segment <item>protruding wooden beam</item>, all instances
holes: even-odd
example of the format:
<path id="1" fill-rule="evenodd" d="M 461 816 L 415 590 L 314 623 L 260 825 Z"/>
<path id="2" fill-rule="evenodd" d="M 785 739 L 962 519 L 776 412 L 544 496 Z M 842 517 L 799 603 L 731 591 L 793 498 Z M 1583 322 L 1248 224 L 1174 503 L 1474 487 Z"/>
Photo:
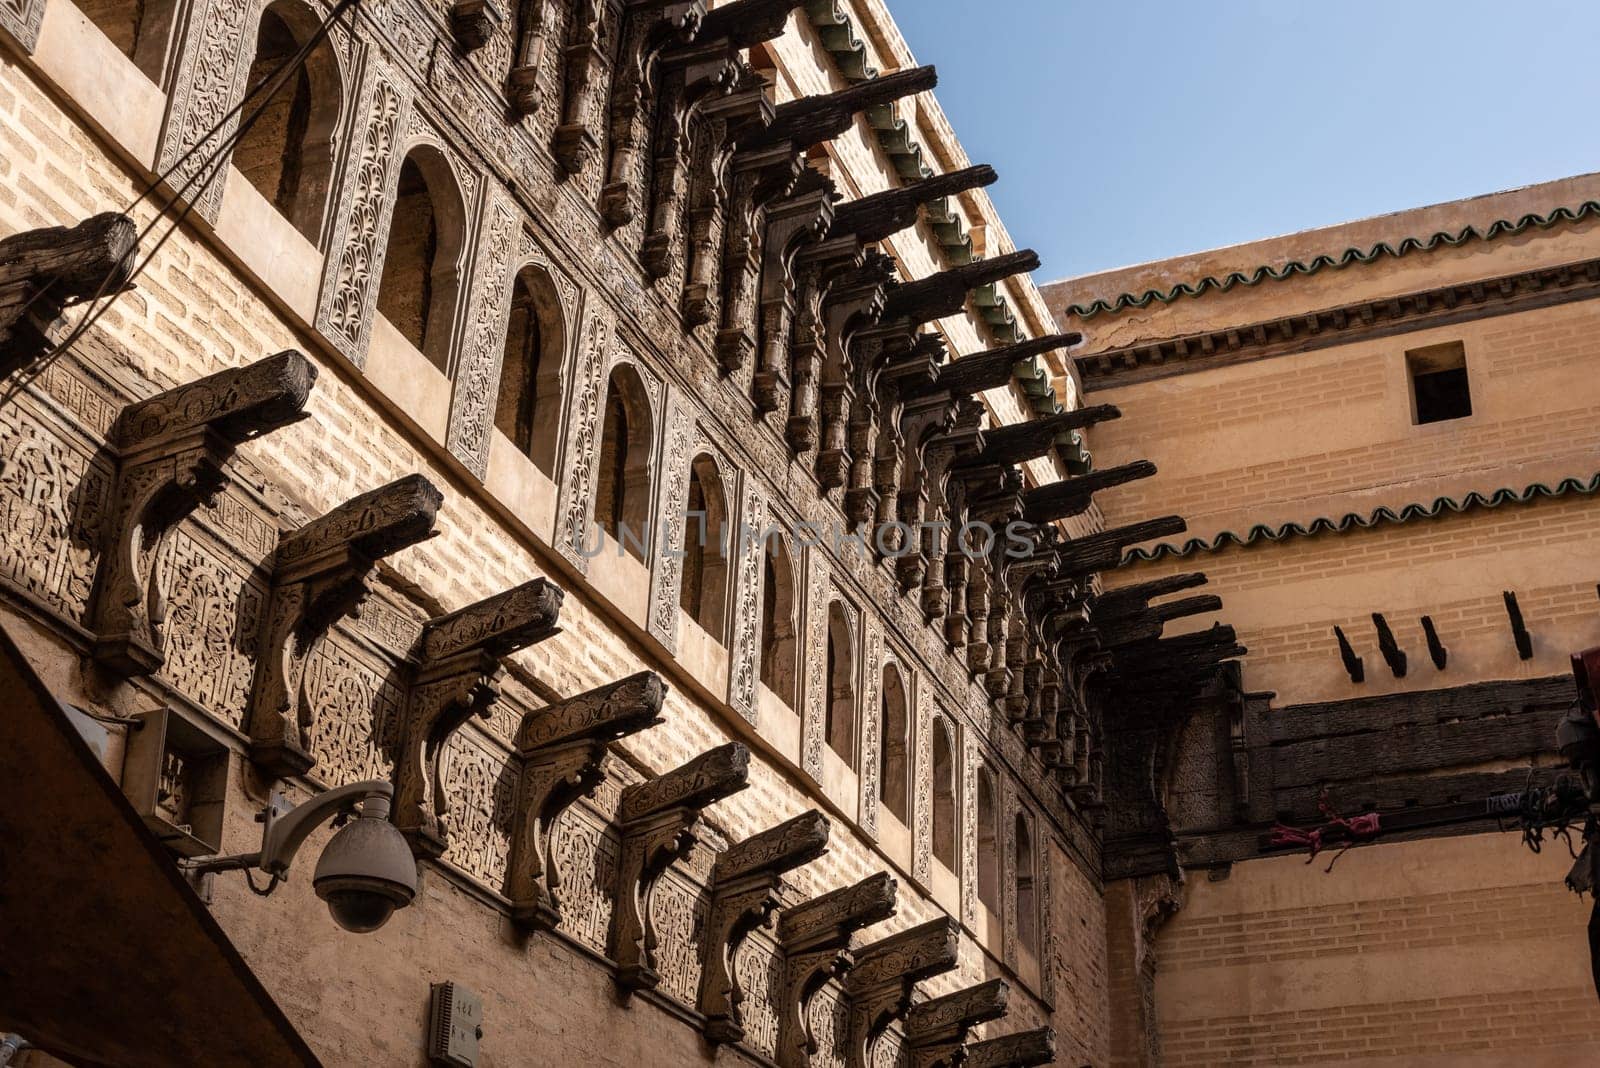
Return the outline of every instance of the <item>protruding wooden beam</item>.
<path id="1" fill-rule="evenodd" d="M 298 352 L 286 351 L 242 367 L 231 368 L 124 407 L 107 435 L 118 460 L 115 489 L 105 526 L 100 562 L 95 578 L 89 626 L 95 635 L 93 656 L 105 667 L 123 678 L 148 674 L 165 662 L 154 572 L 166 541 L 179 523 L 226 486 L 225 465 L 240 443 L 299 421 L 318 371 Z"/>
<path id="2" fill-rule="evenodd" d="M 546 579 L 539 578 L 430 621 L 424 628 L 417 647 L 417 667 L 397 739 L 393 778 L 395 793 L 391 818 L 419 856 L 441 857 L 449 844 L 445 818 L 448 807 L 441 780 L 441 759 L 449 737 L 471 717 L 487 718 L 499 696 L 505 656 L 555 635 L 564 592 Z"/>
<path id="3" fill-rule="evenodd" d="M 1514 591 L 1503 591 L 1503 597 L 1515 646 L 1521 660 L 1530 660 L 1533 655 L 1532 638 L 1527 629 Z"/>
<path id="4" fill-rule="evenodd" d="M 778 893 L 784 873 L 808 863 L 826 852 L 831 825 L 823 815 L 813 810 L 730 847 L 714 863 L 709 889 L 710 901 L 701 952 L 702 970 L 696 1008 L 705 1018 L 704 1031 L 711 1043 L 737 1043 L 745 1036 L 741 1006 L 745 996 L 736 974 L 735 959 L 741 945 L 752 931 L 767 924 L 779 904 Z"/>
<path id="5" fill-rule="evenodd" d="M 896 908 L 897 884 L 889 874 L 880 872 L 858 883 L 828 893 L 783 911 L 778 922 L 778 939 L 784 954 L 784 978 L 779 1011 L 779 1038 L 776 1059 L 781 1068 L 808 1068 L 818 1047 L 809 1031 L 811 1000 L 828 980 L 843 977 L 853 964 L 852 942 L 855 931 L 893 916 Z"/>
<path id="6" fill-rule="evenodd" d="M 932 66 L 924 66 L 882 76 L 832 93 L 803 97 L 777 106 L 771 125 L 739 145 L 741 151 L 775 145 L 787 142 L 799 150 L 836 138 L 850 128 L 856 114 L 869 108 L 889 104 L 901 98 L 934 89 L 937 84 L 937 72 Z"/>
<path id="7" fill-rule="evenodd" d="M 1395 678 L 1403 678 L 1407 670 L 1407 658 L 1405 652 L 1398 646 L 1393 633 L 1382 613 L 1372 613 L 1372 618 L 1376 631 L 1380 652 Z"/>
<path id="8" fill-rule="evenodd" d="M 1002 979 L 995 979 L 913 1005 L 905 1018 L 905 1045 L 910 1053 L 910 1068 L 949 1068 L 962 1063 L 966 1038 L 972 1027 L 1001 1018 L 1007 1013 L 1010 986 Z"/>
<path id="9" fill-rule="evenodd" d="M 1154 476 L 1157 472 L 1156 465 L 1149 461 L 1138 461 L 1110 468 L 1092 471 L 1087 474 L 1049 483 L 1024 492 L 1024 510 L 1029 522 L 1039 524 L 1065 519 L 1082 514 L 1091 506 L 1094 493 L 1119 485 Z"/>
<path id="10" fill-rule="evenodd" d="M 261 642 L 247 720 L 251 759 L 268 774 L 280 777 L 304 774 L 316 763 L 308 748 L 314 709 L 305 703 L 302 683 L 308 662 L 328 630 L 365 598 L 379 559 L 430 537 L 443 494 L 422 475 L 411 475 L 355 498 L 281 538 L 273 557 L 271 605 Z"/>
<path id="11" fill-rule="evenodd" d="M 1160 597 L 1206 585 L 1208 581 L 1203 572 L 1178 574 L 1105 590 L 1093 603 L 1094 611 L 1120 612 L 1126 604 L 1142 605 Z"/>
<path id="12" fill-rule="evenodd" d="M 829 237 L 853 236 L 864 244 L 877 243 L 915 223 L 920 207 L 930 201 L 990 185 L 998 179 L 991 165 L 975 165 L 955 171 L 936 175 L 898 187 L 836 205 Z"/>
<path id="13" fill-rule="evenodd" d="M 1172 536 L 1183 533 L 1187 528 L 1184 520 L 1177 516 L 1167 516 L 1110 529 L 1099 533 L 1067 541 L 1060 550 L 1061 574 L 1065 577 L 1081 577 L 1100 571 L 1111 570 L 1120 565 L 1123 551 L 1129 546 L 1153 539 Z"/>
<path id="14" fill-rule="evenodd" d="M 746 788 L 750 753 L 742 743 L 730 743 L 707 752 L 684 765 L 655 778 L 628 786 L 622 792 L 618 813 L 621 840 L 618 858 L 618 873 L 610 933 L 610 956 L 618 965 L 617 983 L 626 992 L 656 987 L 661 979 L 656 964 L 652 901 L 657 882 L 671 864 L 686 858 L 698 839 L 694 829 L 704 807 Z"/>
<path id="15" fill-rule="evenodd" d="M 1433 622 L 1429 616 L 1424 615 L 1420 619 L 1430 657 L 1436 669 L 1441 671 L 1446 668 L 1448 661 L 1448 653 L 1439 636 Z"/>
<path id="16" fill-rule="evenodd" d="M 130 218 L 114 212 L 94 216 L 75 226 L 35 229 L 0 239 L 0 378 L 41 357 L 49 345 L 44 333 L 65 308 L 93 297 L 97 293 L 116 294 L 129 282 L 137 248 L 137 230 Z"/>
<path id="17" fill-rule="evenodd" d="M 849 1044 L 846 1053 L 847 1068 L 868 1068 L 872 1046 L 892 1021 L 903 1018 L 910 1008 L 915 983 L 955 968 L 958 956 L 960 926 L 956 920 L 945 916 L 898 933 L 858 950 L 855 964 L 844 984 L 851 999 Z"/>
<path id="18" fill-rule="evenodd" d="M 1222 606 L 1222 599 L 1214 595 L 1200 595 L 1162 604 L 1131 609 L 1122 615 L 1109 616 L 1096 612 L 1093 619 L 1103 648 L 1110 649 L 1161 636 L 1165 624 L 1176 619 L 1219 611 Z"/>
<path id="19" fill-rule="evenodd" d="M 558 889 L 553 874 L 551 831 L 557 818 L 580 797 L 591 795 L 604 778 L 602 763 L 610 742 L 661 723 L 660 712 L 667 688 L 653 672 L 643 672 L 530 712 L 521 721 L 514 743 L 521 765 L 512 830 L 506 894 L 511 902 L 512 921 L 526 929 L 555 930 L 561 918 Z"/>
<path id="20" fill-rule="evenodd" d="M 935 383 L 930 386 L 922 387 L 907 396 L 917 396 L 946 391 L 958 396 L 970 396 L 1006 385 L 1014 376 L 1015 365 L 1044 353 L 1078 344 L 1083 340 L 1079 333 L 1060 333 L 1029 339 L 1009 345 L 965 356 L 941 365 Z"/>
<path id="21" fill-rule="evenodd" d="M 1054 1063 L 1056 1059 L 1056 1035 L 1051 1028 L 1040 1028 L 973 1043 L 968 1046 L 963 1068 L 1033 1068 Z"/>
<path id="22" fill-rule="evenodd" d="M 1364 663 L 1361 657 L 1357 655 L 1342 628 L 1336 625 L 1333 629 L 1339 649 L 1341 660 L 1348 676 L 1352 683 L 1360 683 L 1364 681 Z"/>
<path id="23" fill-rule="evenodd" d="M 954 315 L 964 307 L 969 293 L 975 289 L 1021 273 L 1031 272 L 1039 267 L 1038 256 L 1032 249 L 1024 249 L 988 259 L 978 260 L 942 271 L 928 277 L 891 285 L 887 293 L 882 322 L 904 319 L 915 325 Z"/>
<path id="24" fill-rule="evenodd" d="M 970 456 L 957 459 L 956 466 L 963 467 L 1016 464 L 1047 455 L 1063 435 L 1101 422 L 1120 418 L 1121 412 L 1116 406 L 1107 404 L 1065 411 L 1024 422 L 985 429 L 982 449 Z"/>
<path id="25" fill-rule="evenodd" d="M 744 49 L 773 39 L 781 35 L 791 12 L 802 4 L 803 0 L 734 0 L 714 7 L 704 15 L 695 41 L 696 45 L 723 40 L 736 49 Z"/>

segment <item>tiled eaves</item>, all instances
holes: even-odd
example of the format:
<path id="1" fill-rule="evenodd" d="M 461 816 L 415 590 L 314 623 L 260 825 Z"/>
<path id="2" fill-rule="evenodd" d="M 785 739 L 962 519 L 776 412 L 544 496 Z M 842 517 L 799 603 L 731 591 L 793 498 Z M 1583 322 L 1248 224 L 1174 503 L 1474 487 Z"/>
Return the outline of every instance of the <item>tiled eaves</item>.
<path id="1" fill-rule="evenodd" d="M 1351 512 L 1337 517 L 1319 517 L 1307 523 L 1288 522 L 1275 526 L 1256 524 L 1243 533 L 1224 531 L 1209 539 L 1195 538 L 1179 543 L 1163 543 L 1148 547 L 1136 547 L 1125 553 L 1121 563 L 1125 566 L 1136 562 L 1185 557 L 1202 552 L 1216 552 L 1232 546 L 1246 547 L 1327 533 L 1343 533 L 1467 512 L 1472 510 L 1531 503 L 1539 499 L 1572 496 L 1591 496 L 1600 491 L 1600 472 L 1585 480 L 1570 476 L 1555 484 L 1533 483 L 1520 490 L 1508 487 L 1485 493 L 1472 491 L 1459 498 L 1439 497 L 1428 503 L 1412 503 L 1395 510 L 1385 506 L 1364 514 Z"/>
<path id="2" fill-rule="evenodd" d="M 1224 293 L 1236 287 L 1246 287 L 1358 265 L 1367 265 L 1386 258 L 1398 258 L 1413 252 L 1460 246 L 1473 241 L 1487 241 L 1600 216 L 1600 201 L 1586 200 L 1573 207 L 1559 206 L 1544 214 L 1528 213 L 1514 219 L 1498 219 L 1484 227 L 1468 225 L 1456 230 L 1440 230 L 1424 236 L 1409 236 L 1397 242 L 1379 242 L 1366 249 L 1352 247 L 1337 255 L 1319 255 L 1308 261 L 1294 260 L 1278 265 L 1261 265 L 1249 271 L 1234 271 L 1222 276 L 1208 275 L 1196 281 L 1179 283 L 1166 290 L 1149 289 L 1141 293 L 1124 293 L 1112 299 L 1098 298 L 1086 304 L 1068 304 L 1063 313 L 1084 319 L 1146 307 L 1156 303 L 1169 304 L 1185 297 L 1197 298 L 1210 293 Z"/>
<path id="3" fill-rule="evenodd" d="M 807 0 L 805 7 L 808 18 L 845 81 L 854 84 L 876 78 L 879 74 L 851 18 L 837 0 Z M 933 175 L 922 148 L 894 104 L 870 108 L 865 115 L 881 149 L 902 181 L 914 181 Z M 946 266 L 959 266 L 973 261 L 974 243 L 951 198 L 942 198 L 927 205 L 926 216 Z M 997 283 L 975 289 L 970 306 L 986 326 L 993 344 L 1004 345 L 1023 339 L 1016 315 Z M 1035 416 L 1051 415 L 1061 410 L 1047 366 L 1036 356 L 1014 367 L 1015 382 Z M 1093 464 L 1082 435 L 1076 431 L 1064 436 L 1061 452 L 1071 473 L 1082 474 Z"/>
<path id="4" fill-rule="evenodd" d="M 1076 357 L 1075 362 L 1086 391 L 1102 390 L 1278 356 L 1297 355 L 1328 347 L 1600 297 L 1600 258 L 1458 283 L 1434 289 L 1382 297 L 1303 314 L 1168 338 Z"/>

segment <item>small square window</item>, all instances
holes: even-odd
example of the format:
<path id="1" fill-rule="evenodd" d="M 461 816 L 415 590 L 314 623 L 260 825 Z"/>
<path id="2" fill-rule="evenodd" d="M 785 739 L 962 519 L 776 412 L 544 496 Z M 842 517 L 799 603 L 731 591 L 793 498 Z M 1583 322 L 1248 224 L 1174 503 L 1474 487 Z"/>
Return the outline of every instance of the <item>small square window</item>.
<path id="1" fill-rule="evenodd" d="M 1405 352 L 1405 357 L 1411 388 L 1413 422 L 1418 425 L 1461 418 L 1473 414 L 1464 348 L 1461 342 L 1450 342 Z"/>

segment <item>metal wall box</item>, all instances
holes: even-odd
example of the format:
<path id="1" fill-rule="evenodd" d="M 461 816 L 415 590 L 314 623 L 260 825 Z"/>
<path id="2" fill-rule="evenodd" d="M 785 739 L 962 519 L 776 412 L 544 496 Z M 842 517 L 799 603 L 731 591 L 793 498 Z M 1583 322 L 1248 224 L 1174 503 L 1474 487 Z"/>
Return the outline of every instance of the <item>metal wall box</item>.
<path id="1" fill-rule="evenodd" d="M 141 714 L 139 724 L 127 733 L 121 787 L 138 813 L 168 848 L 180 856 L 203 856 L 220 852 L 228 769 L 228 750 L 221 744 L 166 706 Z"/>
<path id="2" fill-rule="evenodd" d="M 432 985 L 429 1037 L 429 1057 L 434 1064 L 453 1066 L 457 1068 L 474 1068 L 478 1062 L 479 1042 L 482 1036 L 483 1005 L 480 996 L 452 981 Z"/>

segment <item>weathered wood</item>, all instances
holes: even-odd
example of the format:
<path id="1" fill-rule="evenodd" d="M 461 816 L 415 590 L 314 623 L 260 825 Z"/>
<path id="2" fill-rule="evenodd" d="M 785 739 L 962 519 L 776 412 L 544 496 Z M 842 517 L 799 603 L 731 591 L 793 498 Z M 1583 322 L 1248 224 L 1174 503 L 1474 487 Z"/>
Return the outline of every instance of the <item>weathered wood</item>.
<path id="1" fill-rule="evenodd" d="M 1056 1034 L 1051 1028 L 1041 1028 L 968 1044 L 963 1068 L 1032 1068 L 1053 1063 L 1056 1059 Z"/>
<path id="2" fill-rule="evenodd" d="M 1030 523 L 1043 524 L 1077 516 L 1087 511 L 1093 502 L 1093 494 L 1102 490 L 1153 476 L 1157 473 L 1156 465 L 1148 461 L 1138 461 L 1092 472 L 1083 475 L 1064 479 L 1024 491 L 1024 515 Z"/>
<path id="3" fill-rule="evenodd" d="M 810 146 L 833 140 L 850 128 L 856 114 L 871 107 L 886 105 L 907 96 L 933 90 L 938 83 L 935 67 L 923 66 L 882 76 L 832 93 L 804 97 L 778 105 L 770 126 L 745 140 L 739 147 L 742 151 L 787 143 L 800 152 Z"/>
<path id="4" fill-rule="evenodd" d="M 125 288 L 133 271 L 138 235 L 133 222 L 121 214 L 107 213 L 92 217 L 74 227 L 54 227 L 22 232 L 0 240 L 0 376 L 8 375 L 40 358 L 52 347 L 47 334 L 65 308 L 100 294 L 113 295 Z"/>
<path id="5" fill-rule="evenodd" d="M 1081 577 L 1101 571 L 1111 570 L 1120 565 L 1123 550 L 1132 545 L 1156 538 L 1175 536 L 1187 529 L 1185 521 L 1179 516 L 1167 516 L 1114 528 L 1066 542 L 1061 549 L 1061 574 L 1066 577 Z"/>
<path id="6" fill-rule="evenodd" d="M 1017 274 L 1030 272 L 1039 268 L 1039 258 L 1033 250 L 1025 249 L 987 259 L 978 260 L 942 271 L 924 278 L 893 284 L 888 288 L 882 320 L 886 322 L 903 319 L 914 325 L 929 322 L 956 314 L 965 306 L 968 294 L 973 290 Z"/>
<path id="7" fill-rule="evenodd" d="M 1333 629 L 1343 666 L 1352 683 L 1358 684 L 1364 681 L 1364 661 L 1354 650 L 1344 631 L 1336 624 Z"/>
<path id="8" fill-rule="evenodd" d="M 1004 979 L 995 979 L 913 1005 L 907 1014 L 904 1027 L 904 1045 L 910 1053 L 911 1068 L 949 1068 L 962 1062 L 965 1040 L 972 1027 L 999 1019 L 1007 1013 L 1010 987 Z"/>
<path id="9" fill-rule="evenodd" d="M 864 244 L 879 242 L 915 223 L 922 205 L 934 200 L 990 185 L 998 179 L 995 170 L 987 165 L 975 165 L 955 171 L 936 175 L 905 185 L 836 205 L 829 237 L 853 236 Z"/>
<path id="10" fill-rule="evenodd" d="M 1531 659 L 1533 655 L 1532 638 L 1527 628 L 1514 591 L 1504 591 L 1503 596 L 1515 647 L 1521 660 Z"/>
<path id="11" fill-rule="evenodd" d="M 1380 652 L 1395 678 L 1404 678 L 1407 668 L 1407 658 L 1405 652 L 1401 650 L 1385 618 L 1382 613 L 1372 613 L 1372 618 L 1376 631 Z"/>
<path id="12" fill-rule="evenodd" d="M 941 366 L 936 381 L 931 385 L 913 389 L 905 394 L 909 397 L 945 392 L 958 396 L 969 396 L 1006 385 L 1014 377 L 1016 365 L 1041 354 L 1078 344 L 1083 340 L 1079 333 L 1059 333 L 1036 338 L 962 357 Z"/>
<path id="13" fill-rule="evenodd" d="M 1444 670 L 1448 662 L 1448 653 L 1439 636 L 1432 620 L 1429 616 L 1425 615 L 1420 618 L 1420 624 L 1423 630 L 1430 658 L 1437 670 Z"/>
<path id="14" fill-rule="evenodd" d="M 698 45 L 725 40 L 735 49 L 745 49 L 773 39 L 781 35 L 791 12 L 802 4 L 805 0 L 733 0 L 720 4 L 705 13 L 695 40 Z"/>
<path id="15" fill-rule="evenodd" d="M 1093 407 L 1069 410 L 1018 423 L 987 428 L 984 432 L 983 448 L 971 455 L 957 458 L 957 467 L 1018 464 L 1046 455 L 1074 431 L 1103 422 L 1120 418 L 1120 409 L 1113 405 L 1098 405 Z"/>

